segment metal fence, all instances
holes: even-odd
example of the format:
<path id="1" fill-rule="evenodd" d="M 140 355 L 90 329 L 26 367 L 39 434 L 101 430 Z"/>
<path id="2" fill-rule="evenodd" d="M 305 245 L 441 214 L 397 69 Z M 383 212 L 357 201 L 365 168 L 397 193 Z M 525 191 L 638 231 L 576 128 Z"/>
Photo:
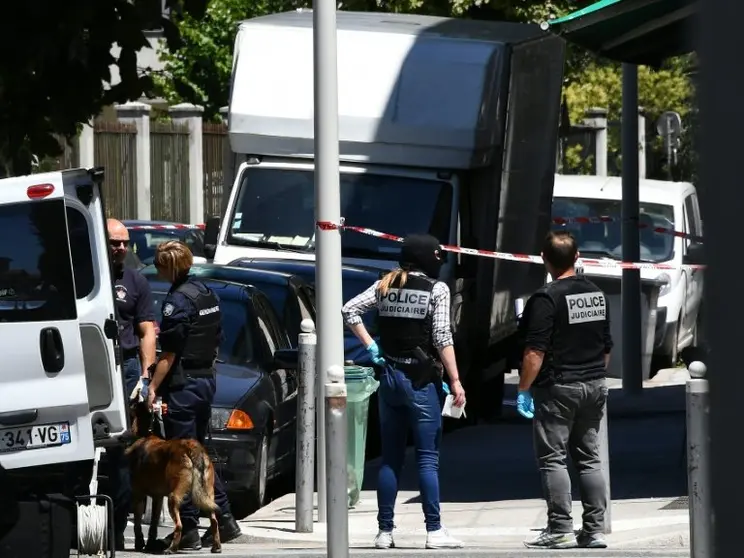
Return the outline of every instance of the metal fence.
<path id="1" fill-rule="evenodd" d="M 189 222 L 189 129 L 188 125 L 169 122 L 150 122 L 150 147 L 151 155 L 150 162 L 151 184 L 151 219 L 186 223 Z"/>
<path id="2" fill-rule="evenodd" d="M 103 193 L 107 216 L 119 219 L 133 219 L 137 217 L 136 189 L 136 140 L 137 132 L 135 124 L 97 120 L 94 124 L 94 158 L 96 166 L 103 166 L 105 172 L 103 186 Z"/>
<path id="3" fill-rule="evenodd" d="M 222 199 L 224 175 L 223 171 L 224 151 L 228 138 L 226 125 L 222 123 L 218 124 L 204 122 L 203 127 L 203 161 L 204 183 L 204 204 L 205 220 L 212 216 L 220 214 Z"/>

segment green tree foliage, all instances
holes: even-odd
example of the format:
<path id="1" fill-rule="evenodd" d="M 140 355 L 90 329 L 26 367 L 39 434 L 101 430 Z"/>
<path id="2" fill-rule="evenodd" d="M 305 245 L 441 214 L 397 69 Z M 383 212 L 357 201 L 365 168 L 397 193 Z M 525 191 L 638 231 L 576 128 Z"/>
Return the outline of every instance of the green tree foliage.
<path id="1" fill-rule="evenodd" d="M 165 72 L 153 76 L 158 92 L 170 103 L 188 102 L 204 106 L 207 119 L 219 116 L 219 109 L 228 103 L 233 48 L 239 22 L 259 15 L 290 10 L 303 5 L 289 0 L 210 0 L 202 18 L 187 13 L 174 17 L 182 40 L 182 47 L 174 51 L 166 43 L 159 49 L 159 56 L 165 63 Z"/>
<path id="2" fill-rule="evenodd" d="M 60 154 L 61 148 L 54 134 L 72 137 L 77 133 L 80 123 L 87 121 L 105 106 L 138 98 L 153 88 L 150 76 L 138 72 L 136 52 L 148 45 L 143 29 L 151 28 L 159 19 L 170 45 L 175 51 L 179 46 L 177 27 L 162 17 L 160 0 L 35 0 L 26 2 L 4 1 L 0 8 L 0 108 L 0 170 L 17 175 L 29 173 L 34 153 L 39 157 Z M 171 8 L 198 16 L 203 12 L 207 0 L 168 0 Z M 117 66 L 122 82 L 111 88 L 111 65 Z M 121 48 L 118 60 L 111 53 L 114 42 Z"/>
<path id="3" fill-rule="evenodd" d="M 689 57 L 679 57 L 668 60 L 658 71 L 641 65 L 638 70 L 639 105 L 644 108 L 647 125 L 647 139 L 653 138 L 648 147 L 655 153 L 656 160 L 660 160 L 662 148 L 662 138 L 653 136 L 657 119 L 664 111 L 671 110 L 679 113 L 686 121 L 692 107 L 692 85 L 688 74 L 690 65 Z M 606 61 L 592 61 L 564 87 L 564 96 L 569 109 L 570 121 L 574 123 L 581 122 L 587 109 L 594 107 L 608 108 L 608 119 L 611 123 L 620 121 L 622 98 L 622 74 L 620 64 Z M 620 168 L 620 126 L 611 126 L 608 135 L 609 160 L 615 159 L 615 167 Z M 656 168 L 656 176 L 664 176 L 665 172 L 663 168 Z"/>

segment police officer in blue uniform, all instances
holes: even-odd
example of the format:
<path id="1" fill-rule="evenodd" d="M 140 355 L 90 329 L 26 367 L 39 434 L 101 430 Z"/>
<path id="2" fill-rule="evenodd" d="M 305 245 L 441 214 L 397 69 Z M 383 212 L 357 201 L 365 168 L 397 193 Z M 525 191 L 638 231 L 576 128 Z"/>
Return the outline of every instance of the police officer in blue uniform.
<path id="1" fill-rule="evenodd" d="M 108 219 L 107 227 L 113 264 L 115 301 L 119 328 L 119 341 L 122 357 L 122 368 L 125 384 L 125 397 L 129 399 L 141 378 L 147 379 L 149 367 L 155 362 L 156 352 L 156 334 L 154 324 L 155 318 L 152 295 L 149 283 L 140 273 L 125 266 L 124 263 L 129 251 L 129 234 L 125 226 L 117 219 Z M 109 464 L 110 494 L 115 504 L 115 517 L 116 549 L 124 550 L 124 533 L 131 504 L 131 487 L 128 464 L 123 457 L 123 448 L 110 448 L 107 453 L 107 460 Z"/>
<path id="2" fill-rule="evenodd" d="M 605 294 L 583 275 L 577 275 L 574 266 L 579 254 L 574 237 L 567 230 L 548 233 L 543 248 L 542 257 L 553 280 L 535 293 L 526 304 L 523 317 L 524 350 L 516 410 L 526 418 L 533 418 L 534 443 L 547 503 L 548 523 L 546 530 L 524 543 L 529 548 L 565 549 L 577 547 L 604 548 L 608 545 L 604 538 L 604 517 L 607 503 L 598 445 L 598 433 L 608 393 L 605 380 L 612 345 L 609 310 Z M 584 513 L 582 528 L 576 536 L 573 530 L 571 484 L 565 460 L 569 454 L 577 470 Z"/>
<path id="3" fill-rule="evenodd" d="M 394 506 L 405 455 L 408 429 L 412 429 L 416 451 L 420 487 L 427 534 L 426 548 L 461 548 L 462 543 L 451 536 L 441 524 L 438 474 L 439 452 L 442 424 L 442 367 L 447 371 L 456 406 L 465 404 L 465 393 L 460 383 L 454 350 L 450 319 L 450 292 L 447 284 L 438 280 L 441 264 L 439 240 L 429 235 L 410 235 L 403 241 L 399 267 L 345 304 L 342 310 L 345 323 L 364 344 L 374 362 L 385 367 L 380 379 L 379 404 L 382 461 L 378 479 L 378 533 L 374 542 L 376 548 L 393 548 Z M 371 338 L 362 321 L 361 315 L 377 307 L 380 346 Z"/>
<path id="4" fill-rule="evenodd" d="M 169 241 L 158 245 L 154 261 L 160 277 L 173 284 L 163 303 L 159 337 L 161 353 L 151 378 L 148 400 L 151 407 L 157 394 L 161 396 L 168 407 L 163 419 L 166 439 L 195 439 L 205 444 L 216 386 L 215 362 L 222 333 L 219 300 L 216 294 L 200 281 L 188 275 L 194 259 L 188 246 L 179 241 Z M 180 509 L 183 528 L 180 550 L 197 550 L 204 546 L 211 546 L 211 534 L 208 530 L 200 541 L 198 533 L 199 511 L 187 496 Z M 228 542 L 240 536 L 241 530 L 231 512 L 228 500 L 220 477 L 215 474 L 215 501 L 220 509 L 220 534 L 222 542 Z M 170 536 L 158 542 L 165 548 L 171 544 Z"/>

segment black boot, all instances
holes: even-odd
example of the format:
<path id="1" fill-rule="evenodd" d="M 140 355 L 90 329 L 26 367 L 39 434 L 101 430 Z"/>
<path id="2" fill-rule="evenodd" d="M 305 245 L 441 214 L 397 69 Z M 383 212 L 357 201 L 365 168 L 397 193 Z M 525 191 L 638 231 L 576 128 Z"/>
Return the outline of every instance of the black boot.
<path id="1" fill-rule="evenodd" d="M 198 534 L 198 529 L 194 527 L 192 528 L 184 529 L 182 532 L 182 537 L 179 545 L 178 550 L 199 550 L 202 548 L 202 544 Z M 161 539 L 157 540 L 154 544 L 148 544 L 146 547 L 146 551 L 160 554 L 170 547 L 173 540 L 173 535 L 172 533 Z"/>
<path id="2" fill-rule="evenodd" d="M 219 531 L 221 543 L 226 543 L 234 540 L 241 536 L 242 532 L 239 525 L 235 519 L 231 514 L 225 514 L 220 517 L 219 524 Z M 211 547 L 213 539 L 212 534 L 210 529 L 207 529 L 201 539 L 201 543 L 203 547 Z"/>

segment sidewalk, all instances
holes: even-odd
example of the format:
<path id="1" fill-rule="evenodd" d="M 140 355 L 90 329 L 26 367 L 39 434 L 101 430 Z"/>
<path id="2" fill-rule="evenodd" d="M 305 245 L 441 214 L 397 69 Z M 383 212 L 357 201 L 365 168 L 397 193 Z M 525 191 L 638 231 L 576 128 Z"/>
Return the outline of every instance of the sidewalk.
<path id="1" fill-rule="evenodd" d="M 546 518 L 539 475 L 534 457 L 530 422 L 523 419 L 500 424 L 472 426 L 454 431 L 443 438 L 441 446 L 440 477 L 442 519 L 445 526 L 469 548 L 524 549 L 522 541 L 533 532 L 544 527 Z M 675 505 L 686 492 L 686 467 L 683 452 L 685 414 L 677 412 L 651 416 L 635 415 L 609 420 L 609 439 L 613 532 L 607 538 L 613 548 L 659 549 L 678 552 L 689 547 L 688 511 L 685 505 Z M 326 527 L 316 523 L 313 534 L 294 533 L 294 494 L 289 494 L 271 503 L 240 523 L 244 533 L 254 543 L 292 544 L 305 547 L 322 546 L 326 541 Z M 425 538 L 414 452 L 409 449 L 399 488 L 396 512 L 396 545 L 405 548 L 423 549 Z M 366 466 L 362 501 L 349 512 L 349 539 L 352 548 L 370 548 L 377 530 L 375 487 L 379 460 L 371 460 Z M 573 519 L 580 522 L 581 512 L 577 504 Z M 577 481 L 573 478 L 574 500 L 578 501 Z"/>
<path id="2" fill-rule="evenodd" d="M 466 547 L 523 548 L 522 541 L 545 526 L 545 505 L 543 500 L 532 500 L 467 503 L 442 503 L 442 517 L 450 533 L 464 542 Z M 684 548 L 689 546 L 687 510 L 661 510 L 672 498 L 661 499 L 627 500 L 614 503 L 612 509 L 612 533 L 607 538 L 612 548 L 645 548 L 649 547 Z M 305 547 L 326 544 L 326 525 L 315 523 L 313 534 L 294 533 L 294 493 L 273 502 L 240 524 L 243 532 L 252 542 L 283 544 L 300 543 Z M 426 536 L 418 493 L 407 491 L 399 494 L 395 520 L 396 524 L 395 539 L 397 548 L 423 548 Z M 375 492 L 363 491 L 361 502 L 349 512 L 349 542 L 353 548 L 370 548 L 377 532 L 376 517 L 377 509 Z M 581 505 L 575 502 L 574 517 L 581 518 Z"/>

